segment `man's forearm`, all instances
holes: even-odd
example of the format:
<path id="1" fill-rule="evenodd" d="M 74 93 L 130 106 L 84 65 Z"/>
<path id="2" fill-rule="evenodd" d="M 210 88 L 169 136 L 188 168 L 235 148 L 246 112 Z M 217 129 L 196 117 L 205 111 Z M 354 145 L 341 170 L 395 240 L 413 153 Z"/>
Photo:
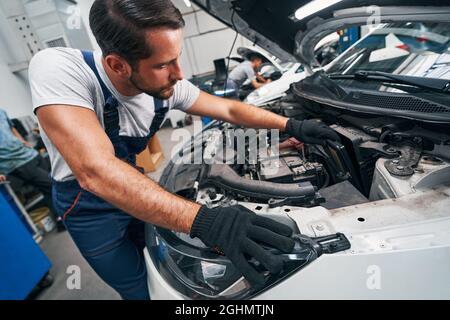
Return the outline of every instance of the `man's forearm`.
<path id="1" fill-rule="evenodd" d="M 280 129 L 278 130 L 285 131 L 286 125 L 288 118 L 284 117 L 263 109 L 253 106 L 236 101 L 232 108 L 230 110 L 230 117 L 229 121 L 233 123 L 242 125 L 246 127 L 253 128 Z"/>
<path id="2" fill-rule="evenodd" d="M 166 191 L 153 181 L 136 170 L 126 163 L 116 158 L 111 157 L 106 163 L 98 163 L 88 169 L 81 177 L 77 177 L 82 187 L 139 219 L 153 224 L 173 230 L 189 233 L 193 221 L 200 207 L 200 205 L 170 193 Z"/>

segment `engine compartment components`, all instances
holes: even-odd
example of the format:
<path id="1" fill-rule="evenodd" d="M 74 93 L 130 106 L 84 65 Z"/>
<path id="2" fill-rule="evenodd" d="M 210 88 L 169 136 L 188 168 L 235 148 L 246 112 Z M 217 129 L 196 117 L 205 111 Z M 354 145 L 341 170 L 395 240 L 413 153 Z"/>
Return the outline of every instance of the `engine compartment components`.
<path id="1" fill-rule="evenodd" d="M 450 174 L 450 162 L 431 155 L 423 154 L 419 159 L 411 174 L 407 175 L 402 175 L 392 174 L 389 170 L 390 166 L 386 164 L 392 163 L 392 160 L 380 158 L 377 162 L 375 168 L 375 172 L 372 184 L 371 192 L 369 197 L 370 201 L 391 198 L 396 198 L 428 188 L 434 187 L 448 182 L 448 178 Z"/>
<path id="2" fill-rule="evenodd" d="M 276 157 L 269 157 L 259 160 L 259 173 L 261 180 L 279 183 L 310 182 L 319 187 L 323 185 L 325 177 L 325 172 L 322 164 L 315 162 L 309 162 L 301 158 L 298 154 L 289 153 L 285 154 L 281 154 Z"/>
<path id="3" fill-rule="evenodd" d="M 253 180 L 239 176 L 230 166 L 223 164 L 215 164 L 210 166 L 206 169 L 199 185 L 200 188 L 207 187 L 216 187 L 226 193 L 232 193 L 234 197 L 248 197 L 260 201 L 267 201 L 271 207 L 283 205 L 296 205 L 309 206 L 316 205 L 324 201 L 317 191 L 317 187 L 313 186 L 310 182 L 296 183 L 276 183 L 267 181 Z"/>
<path id="4" fill-rule="evenodd" d="M 226 123 L 218 123 L 203 132 L 200 138 L 193 138 L 191 144 L 184 147 L 183 151 L 188 150 L 188 154 L 180 153 L 180 157 L 202 159 L 201 163 L 177 164 L 170 164 L 178 167 L 177 174 L 169 179 L 163 175 L 160 182 L 170 191 L 192 200 L 212 207 L 232 205 L 241 202 L 249 202 L 267 205 L 272 208 L 283 206 L 311 207 L 320 205 L 330 209 L 364 203 L 368 201 L 397 197 L 448 182 L 450 174 L 450 160 L 446 160 L 450 152 L 448 144 L 442 142 L 442 133 L 419 127 L 404 120 L 375 117 L 368 119 L 351 116 L 334 116 L 332 120 L 321 119 L 339 134 L 341 141 L 317 145 L 307 144 L 297 141 L 294 145 L 289 136 L 270 133 L 259 130 L 242 128 Z M 286 116 L 284 108 L 278 106 L 275 111 Z M 275 143 L 278 147 L 272 148 Z"/>

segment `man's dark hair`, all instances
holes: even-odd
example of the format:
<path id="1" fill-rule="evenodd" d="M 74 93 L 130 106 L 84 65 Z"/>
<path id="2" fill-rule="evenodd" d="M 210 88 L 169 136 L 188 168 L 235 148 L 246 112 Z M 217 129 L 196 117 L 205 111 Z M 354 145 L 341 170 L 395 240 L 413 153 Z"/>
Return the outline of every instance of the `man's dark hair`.
<path id="1" fill-rule="evenodd" d="M 110 54 L 116 54 L 122 57 L 130 64 L 133 69 L 136 69 L 139 60 L 150 57 L 152 53 L 152 47 L 146 40 L 146 31 L 155 28 L 165 27 L 176 30 L 184 27 L 185 23 L 179 10 L 174 6 L 170 0 L 95 0 L 90 11 L 89 19 L 90 27 L 105 57 Z"/>
<path id="2" fill-rule="evenodd" d="M 248 55 L 248 60 L 252 61 L 255 60 L 259 59 L 260 60 L 263 62 L 266 60 L 261 54 L 257 53 L 251 53 L 249 54 Z"/>

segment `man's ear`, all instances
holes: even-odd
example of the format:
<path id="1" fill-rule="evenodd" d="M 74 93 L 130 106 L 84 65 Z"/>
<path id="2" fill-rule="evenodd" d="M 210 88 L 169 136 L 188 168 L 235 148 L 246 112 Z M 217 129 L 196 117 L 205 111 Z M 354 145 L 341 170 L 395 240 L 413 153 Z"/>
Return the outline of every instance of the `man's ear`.
<path id="1" fill-rule="evenodd" d="M 108 68 L 112 71 L 119 76 L 124 78 L 128 78 L 130 77 L 132 73 L 132 69 L 128 62 L 126 60 L 119 56 L 115 54 L 111 54 L 107 56 L 106 56 L 104 60 Z"/>

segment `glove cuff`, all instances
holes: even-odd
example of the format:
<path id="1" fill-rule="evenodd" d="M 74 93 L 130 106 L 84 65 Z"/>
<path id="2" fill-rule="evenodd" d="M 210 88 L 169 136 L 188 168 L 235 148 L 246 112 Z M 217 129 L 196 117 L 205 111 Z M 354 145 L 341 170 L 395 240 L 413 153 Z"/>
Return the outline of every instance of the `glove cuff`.
<path id="1" fill-rule="evenodd" d="M 301 131 L 302 125 L 303 125 L 303 121 L 295 120 L 297 119 L 290 118 L 287 122 L 285 131 L 290 135 L 296 137 L 294 136 L 298 136 Z"/>
<path id="2" fill-rule="evenodd" d="M 287 121 L 285 130 L 288 134 L 292 135 L 293 127 L 292 118 L 289 118 L 291 119 L 287 119 L 289 120 Z"/>
<path id="3" fill-rule="evenodd" d="M 197 237 L 201 239 L 204 234 L 209 231 L 216 218 L 218 214 L 217 210 L 210 209 L 205 206 L 202 206 L 199 211 L 195 218 L 191 228 L 190 235 L 191 239 Z"/>

